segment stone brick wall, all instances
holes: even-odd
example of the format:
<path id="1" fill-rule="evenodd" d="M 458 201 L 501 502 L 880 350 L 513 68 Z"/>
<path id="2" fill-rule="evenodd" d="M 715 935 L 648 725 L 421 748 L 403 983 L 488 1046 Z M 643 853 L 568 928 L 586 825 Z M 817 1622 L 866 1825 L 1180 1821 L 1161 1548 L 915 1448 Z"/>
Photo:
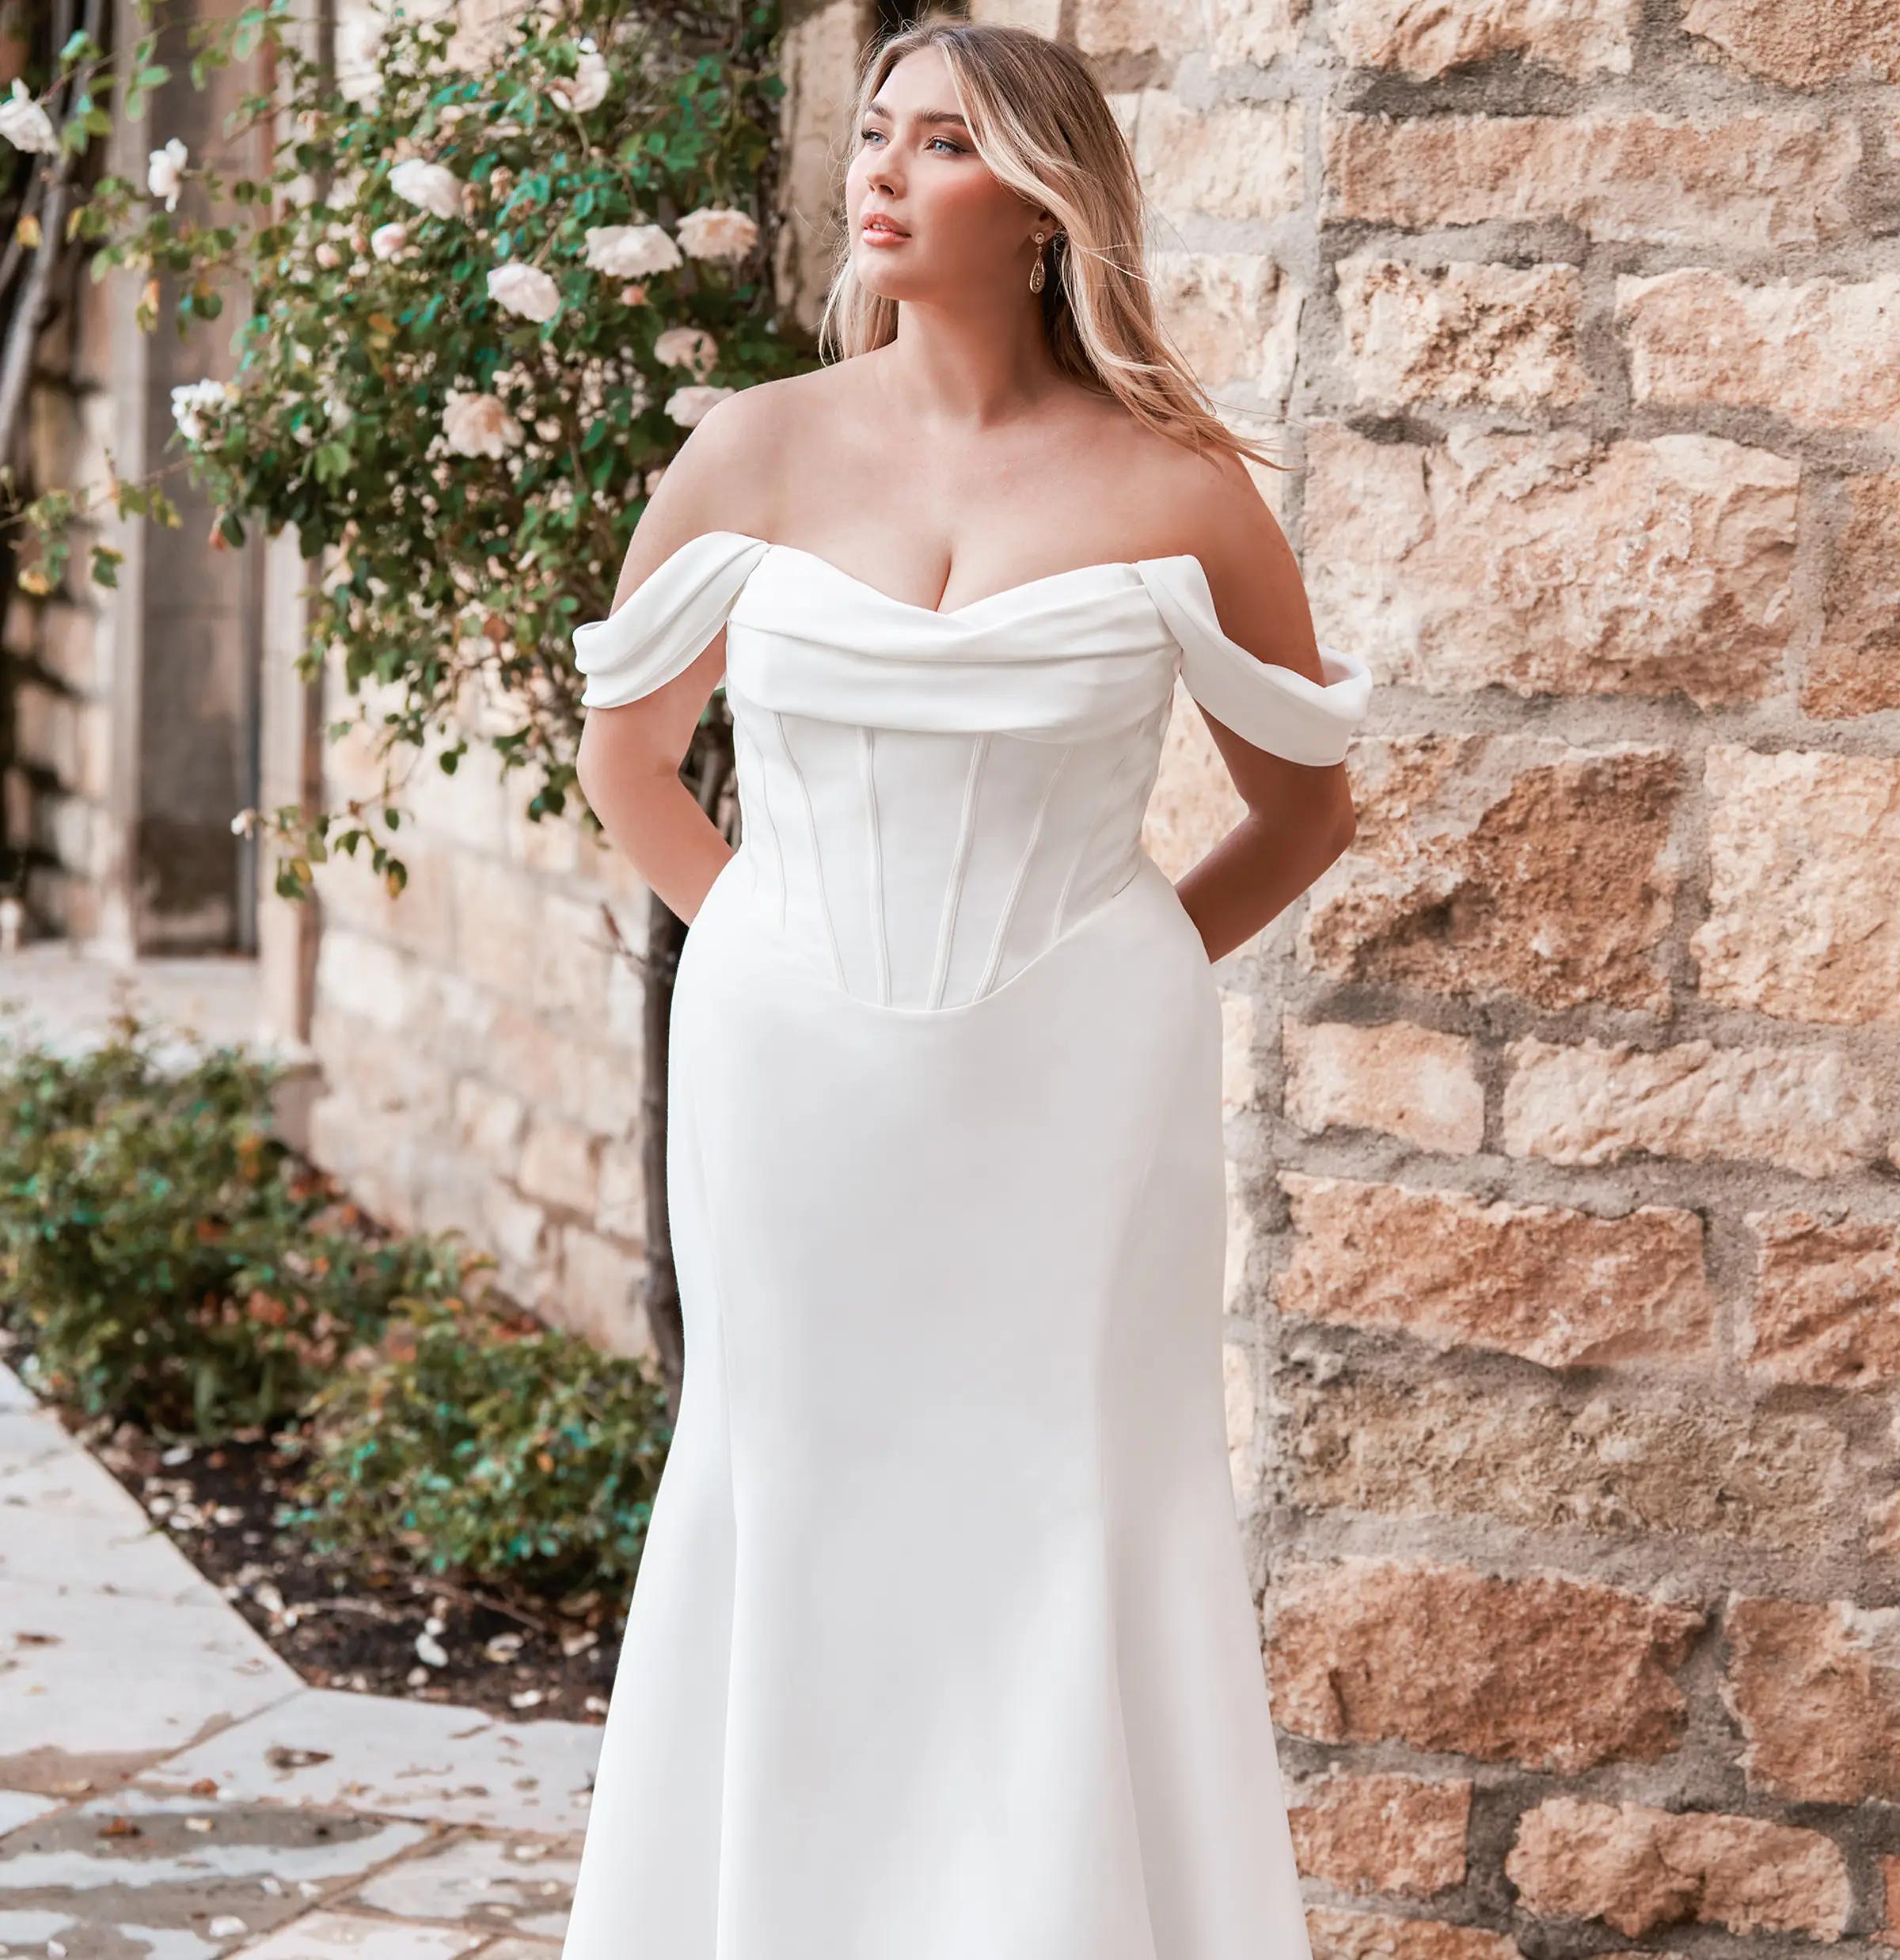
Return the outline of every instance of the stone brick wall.
<path id="1" fill-rule="evenodd" d="M 79 527 L 63 583 L 44 598 L 14 589 L 4 600 L 5 664 L 10 724 L 0 789 L 5 798 L 5 889 L 24 902 L 30 934 L 90 940 L 102 932 L 102 886 L 109 855 L 108 815 L 113 771 L 104 618 L 115 595 L 95 586 L 89 575 L 91 529 Z M 66 279 L 59 319 L 40 335 L 28 407 L 23 469 L 27 494 L 104 479 L 112 426 L 104 289 L 77 274 Z"/>
<path id="2" fill-rule="evenodd" d="M 642 1351 L 650 1342 L 632 1300 L 646 1232 L 640 1164 L 641 997 L 633 968 L 613 942 L 643 947 L 647 895 L 624 858 L 571 819 L 532 822 L 520 811 L 519 777 L 503 783 L 492 751 L 473 749 L 452 777 L 428 764 L 409 779 L 400 846 L 409 882 L 392 898 L 364 862 L 341 857 L 316 868 L 321 915 L 310 1035 L 323 1083 L 310 1116 L 310 1149 L 376 1217 L 405 1229 L 458 1229 L 499 1263 L 496 1279 L 512 1295 L 618 1352 Z M 330 805 L 378 793 L 383 773 L 355 737 L 327 749 L 325 791 Z"/>
<path id="3" fill-rule="evenodd" d="M 980 7 L 1075 40 L 1112 87 L 1161 220 L 1154 276 L 1172 332 L 1236 420 L 1285 438 L 1301 473 L 1260 477 L 1301 553 L 1320 633 L 1369 657 L 1381 685 L 1374 724 L 1353 759 L 1359 838 L 1306 900 L 1226 964 L 1233 1201 L 1229 1389 L 1235 1485 L 1248 1524 L 1313 1934 L 1322 1958 L 1613 1953 L 1636 1939 L 1702 1953 L 1900 1947 L 1900 7 L 1892 0 L 1497 0 L 1431 9 L 1386 0 L 1190 7 L 1166 0 Z M 1177 873 L 1235 814 L 1220 765 L 1191 708 L 1176 716 L 1150 845 Z"/>

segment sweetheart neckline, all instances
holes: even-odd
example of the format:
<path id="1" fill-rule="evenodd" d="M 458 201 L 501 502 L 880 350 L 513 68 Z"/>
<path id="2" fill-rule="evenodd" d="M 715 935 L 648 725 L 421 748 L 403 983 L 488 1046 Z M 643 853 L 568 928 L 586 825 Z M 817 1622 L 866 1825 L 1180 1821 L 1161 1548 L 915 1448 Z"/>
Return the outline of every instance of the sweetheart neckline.
<path id="1" fill-rule="evenodd" d="M 1195 553 L 1178 553 L 1133 560 L 1096 561 L 1036 576 L 948 609 L 922 606 L 890 594 L 822 555 L 804 548 L 762 538 L 749 534 L 728 531 L 727 534 L 763 546 L 766 553 L 779 553 L 804 559 L 873 598 L 899 610 L 946 621 L 957 621 L 979 608 L 1045 587 L 1085 575 L 1113 570 L 1134 572 L 1138 577 L 1142 565 L 1180 560 L 1193 564 L 1205 580 L 1205 569 Z"/>

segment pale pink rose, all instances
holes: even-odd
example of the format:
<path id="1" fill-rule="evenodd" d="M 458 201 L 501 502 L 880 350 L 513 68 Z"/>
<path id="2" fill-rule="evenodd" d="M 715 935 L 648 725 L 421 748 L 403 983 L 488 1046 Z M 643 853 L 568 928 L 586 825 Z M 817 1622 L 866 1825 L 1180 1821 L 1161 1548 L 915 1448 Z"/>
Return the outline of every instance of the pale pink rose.
<path id="1" fill-rule="evenodd" d="M 757 241 L 758 226 L 747 213 L 732 207 L 701 207 L 682 217 L 676 227 L 681 249 L 689 256 L 700 260 L 739 260 L 750 252 Z"/>
<path id="2" fill-rule="evenodd" d="M 205 416 L 237 397 L 238 391 L 231 384 L 218 379 L 204 379 L 194 382 L 174 386 L 170 393 L 170 401 L 175 424 L 186 443 L 195 445 L 205 442 L 207 434 Z"/>
<path id="3" fill-rule="evenodd" d="M 335 269 L 341 262 L 341 256 L 334 245 L 326 240 L 319 242 L 315 248 L 314 255 L 318 265 L 325 269 Z"/>
<path id="4" fill-rule="evenodd" d="M 403 253 L 408 242 L 408 226 L 401 221 L 391 221 L 376 228 L 370 234 L 370 245 L 372 255 L 379 260 L 393 260 Z"/>
<path id="5" fill-rule="evenodd" d="M 0 100 L 0 136 L 21 152 L 56 154 L 60 148 L 56 129 L 40 101 L 32 94 L 19 76 L 13 78 L 10 95 Z"/>
<path id="6" fill-rule="evenodd" d="M 663 365 L 689 368 L 703 378 L 716 362 L 717 344 L 713 336 L 704 329 L 690 325 L 669 329 L 657 336 L 654 344 L 655 356 Z"/>
<path id="7" fill-rule="evenodd" d="M 452 450 L 462 456 L 499 458 L 525 439 L 522 425 L 496 397 L 469 391 L 450 390 L 442 418 L 443 435 Z"/>
<path id="8" fill-rule="evenodd" d="M 696 425 L 718 402 L 736 392 L 732 387 L 694 385 L 677 389 L 665 402 L 665 412 L 675 424 L 690 428 Z"/>
<path id="9" fill-rule="evenodd" d="M 643 281 L 631 282 L 621 291 L 620 298 L 623 303 L 630 306 L 648 304 L 648 285 Z"/>
<path id="10" fill-rule="evenodd" d="M 183 170 L 188 155 L 188 147 L 180 139 L 173 137 L 161 148 L 151 150 L 148 156 L 148 190 L 152 196 L 164 199 L 167 210 L 175 210 L 181 187 Z"/>
<path id="11" fill-rule="evenodd" d="M 397 164 L 389 173 L 390 188 L 405 201 L 446 219 L 465 215 L 465 186 L 447 166 L 412 157 Z"/>
<path id="12" fill-rule="evenodd" d="M 586 113 L 599 106 L 609 93 L 610 78 L 608 67 L 590 40 L 583 40 L 576 74 L 572 78 L 558 75 L 549 81 L 547 93 L 560 108 L 578 113 Z"/>
<path id="13" fill-rule="evenodd" d="M 584 233 L 587 266 L 616 279 L 632 279 L 676 269 L 683 262 L 679 248 L 663 229 L 655 224 L 591 227 Z"/>
<path id="14" fill-rule="evenodd" d="M 491 270 L 487 276 L 487 291 L 496 303 L 507 310 L 538 322 L 550 321 L 559 310 L 560 301 L 557 285 L 545 272 L 521 261 L 511 260 Z"/>

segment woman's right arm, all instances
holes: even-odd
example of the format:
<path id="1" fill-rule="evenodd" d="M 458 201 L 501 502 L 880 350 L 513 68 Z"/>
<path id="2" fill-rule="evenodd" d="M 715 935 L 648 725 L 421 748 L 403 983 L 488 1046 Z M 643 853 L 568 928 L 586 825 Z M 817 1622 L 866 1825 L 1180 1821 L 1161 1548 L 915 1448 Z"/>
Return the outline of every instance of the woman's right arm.
<path id="1" fill-rule="evenodd" d="M 640 698 L 615 706 L 587 708 L 576 763 L 581 790 L 609 838 L 680 919 L 690 924 L 716 876 L 733 852 L 678 774 L 705 706 L 724 671 L 726 632 L 724 625 L 686 670 Z M 743 393 L 721 401 L 697 424 L 663 473 L 635 531 L 618 577 L 612 610 L 617 613 L 653 572 L 683 545 L 710 530 L 742 528 L 733 522 L 732 485 L 746 482 L 745 457 L 756 458 L 755 411 Z"/>

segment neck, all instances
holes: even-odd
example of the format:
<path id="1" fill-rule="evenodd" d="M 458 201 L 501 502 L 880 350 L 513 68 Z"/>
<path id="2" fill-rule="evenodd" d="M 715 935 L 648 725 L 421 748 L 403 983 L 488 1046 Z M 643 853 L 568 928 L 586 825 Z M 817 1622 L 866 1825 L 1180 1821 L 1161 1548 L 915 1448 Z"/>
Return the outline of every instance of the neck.
<path id="1" fill-rule="evenodd" d="M 880 351 L 884 378 L 912 417 L 940 424 L 947 433 L 975 431 L 1010 422 L 1043 401 L 1060 383 L 1060 373 L 1051 354 L 1038 298 L 1025 289 L 1022 295 L 998 295 L 990 304 L 973 303 L 966 297 L 951 305 L 923 299 L 898 302 L 896 337 Z"/>

